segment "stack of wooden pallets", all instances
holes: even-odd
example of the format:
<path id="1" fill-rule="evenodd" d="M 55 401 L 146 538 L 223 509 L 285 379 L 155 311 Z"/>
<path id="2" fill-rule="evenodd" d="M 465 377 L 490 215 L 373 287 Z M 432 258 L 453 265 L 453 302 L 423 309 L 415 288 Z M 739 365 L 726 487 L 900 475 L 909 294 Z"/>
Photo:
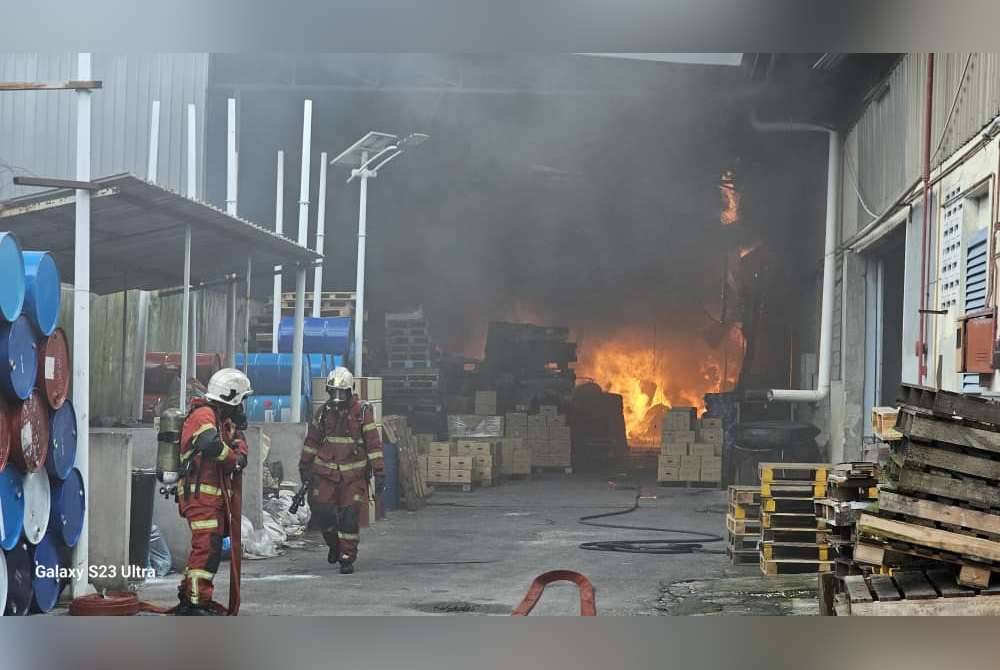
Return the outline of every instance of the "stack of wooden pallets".
<path id="1" fill-rule="evenodd" d="M 761 485 L 761 523 L 762 533 L 759 559 L 762 572 L 767 575 L 825 572 L 832 570 L 828 541 L 829 531 L 815 516 L 815 500 L 825 497 L 829 465 L 818 463 L 759 463 L 758 469 Z"/>
<path id="2" fill-rule="evenodd" d="M 876 512 L 861 514 L 857 524 L 859 543 L 854 558 L 885 569 L 895 568 L 900 554 L 921 558 L 956 571 L 958 584 L 976 589 L 988 589 L 999 580 L 993 574 L 1000 571 L 1000 403 L 960 394 L 905 385 L 901 389 L 897 428 L 904 438 L 893 446 L 890 462 L 885 468 Z"/>
<path id="3" fill-rule="evenodd" d="M 881 574 L 851 575 L 839 579 L 838 592 L 832 593 L 826 607 L 821 593 L 821 614 L 834 614 L 844 616 L 996 616 L 1000 613 L 1000 589 L 995 586 L 978 589 L 959 584 L 954 570 L 933 568 L 924 570 L 914 569 L 895 571 L 890 575 Z"/>
<path id="4" fill-rule="evenodd" d="M 728 511 L 726 520 L 727 530 L 727 552 L 734 565 L 758 562 L 759 558 L 759 544 L 761 537 L 760 502 L 760 486 L 742 486 L 734 485 L 728 487 Z"/>
<path id="5" fill-rule="evenodd" d="M 325 291 L 320 293 L 320 318 L 334 317 L 353 316 L 355 310 L 356 296 L 355 291 Z M 281 311 L 283 316 L 289 316 L 294 314 L 295 302 L 295 292 L 287 292 L 282 294 L 281 303 Z M 314 293 L 307 290 L 306 297 L 307 311 L 311 310 L 314 299 Z M 269 302 L 266 306 L 268 314 L 272 310 Z"/>
<path id="6" fill-rule="evenodd" d="M 856 573 L 853 558 L 855 542 L 855 525 L 862 512 L 872 506 L 877 499 L 878 493 L 879 466 L 873 463 L 861 462 L 837 464 L 828 471 L 826 497 L 815 502 L 815 512 L 817 519 L 823 523 L 830 532 L 828 542 L 838 576 Z"/>

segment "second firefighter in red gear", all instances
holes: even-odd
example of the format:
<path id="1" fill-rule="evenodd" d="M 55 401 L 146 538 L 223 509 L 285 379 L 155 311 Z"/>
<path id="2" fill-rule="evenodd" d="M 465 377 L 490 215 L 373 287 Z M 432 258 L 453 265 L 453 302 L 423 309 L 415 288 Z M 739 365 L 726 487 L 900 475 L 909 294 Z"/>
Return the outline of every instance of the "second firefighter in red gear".
<path id="1" fill-rule="evenodd" d="M 229 535 L 230 518 L 225 497 L 232 493 L 233 479 L 246 466 L 248 450 L 243 430 L 246 426 L 242 405 L 243 398 L 251 392 L 249 381 L 241 371 L 225 368 L 212 376 L 205 399 L 198 398 L 192 401 L 191 410 L 182 427 L 180 456 L 186 474 L 178 483 L 178 510 L 188 523 L 191 531 L 191 548 L 178 594 L 180 603 L 177 614 L 210 613 L 214 589 L 214 578 L 221 562 L 223 538 Z"/>
<path id="2" fill-rule="evenodd" d="M 349 574 L 357 557 L 360 534 L 359 526 L 361 506 L 368 501 L 369 473 L 373 474 L 377 493 L 382 488 L 384 465 L 381 441 L 371 406 L 362 403 L 353 393 L 353 378 L 345 368 L 337 368 L 328 376 L 327 389 L 330 399 L 316 413 L 308 428 L 300 460 L 299 469 L 304 483 L 308 482 L 308 498 L 312 515 L 329 548 L 328 561 L 340 564 L 342 573 Z"/>

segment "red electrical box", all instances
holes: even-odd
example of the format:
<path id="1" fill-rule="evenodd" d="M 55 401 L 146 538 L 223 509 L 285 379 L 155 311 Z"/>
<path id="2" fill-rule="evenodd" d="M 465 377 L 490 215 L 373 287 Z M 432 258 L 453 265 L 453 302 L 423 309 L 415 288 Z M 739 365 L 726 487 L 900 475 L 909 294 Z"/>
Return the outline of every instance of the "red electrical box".
<path id="1" fill-rule="evenodd" d="M 994 372 L 993 358 L 996 329 L 995 314 L 992 310 L 967 315 L 959 320 L 956 344 L 958 356 L 959 372 L 968 373 L 990 374 Z"/>

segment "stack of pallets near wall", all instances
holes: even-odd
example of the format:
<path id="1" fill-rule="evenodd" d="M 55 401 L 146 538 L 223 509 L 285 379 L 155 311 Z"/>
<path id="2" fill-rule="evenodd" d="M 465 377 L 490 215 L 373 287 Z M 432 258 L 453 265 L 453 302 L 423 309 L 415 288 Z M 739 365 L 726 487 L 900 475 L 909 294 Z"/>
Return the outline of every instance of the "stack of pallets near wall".
<path id="1" fill-rule="evenodd" d="M 879 466 L 873 463 L 855 462 L 835 465 L 828 471 L 826 497 L 815 502 L 815 515 L 829 530 L 828 542 L 837 577 L 858 572 L 854 563 L 855 525 L 862 512 L 871 507 L 877 501 L 878 491 Z"/>
<path id="2" fill-rule="evenodd" d="M 444 404 L 443 399 L 444 387 L 441 371 L 436 366 L 436 350 L 431 339 L 427 322 L 421 309 L 419 309 L 413 312 L 401 313 L 386 313 L 385 318 L 385 337 L 387 368 L 382 371 L 386 411 L 407 415 L 414 427 L 424 432 L 442 432 L 441 420 Z"/>
<path id="3" fill-rule="evenodd" d="M 818 463 L 759 463 L 758 468 L 761 485 L 761 518 L 762 536 L 760 544 L 760 566 L 763 573 L 769 576 L 784 574 L 831 572 L 833 563 L 830 559 L 829 534 L 825 526 L 815 517 L 815 500 L 825 497 L 829 465 Z"/>
<path id="4" fill-rule="evenodd" d="M 355 291 L 323 291 L 320 295 L 320 318 L 353 316 L 355 311 L 356 295 Z M 295 307 L 295 292 L 284 292 L 281 299 L 281 310 L 282 316 L 293 316 Z M 314 300 L 314 295 L 313 291 L 307 291 L 305 297 L 307 315 L 311 315 L 311 311 Z M 272 308 L 269 301 L 265 307 L 269 315 Z"/>
<path id="5" fill-rule="evenodd" d="M 1000 566 L 1000 403 L 976 397 L 905 385 L 901 386 L 897 428 L 904 438 L 894 445 L 890 461 L 884 470 L 877 512 L 862 514 L 857 523 L 859 543 L 855 558 L 887 571 L 899 570 L 903 555 L 908 557 L 909 587 L 913 591 L 918 584 L 929 595 L 936 590 L 945 596 L 938 584 L 944 571 L 954 573 L 960 593 L 948 586 L 949 595 L 991 594 L 998 591 Z M 913 566 L 913 557 L 923 562 Z"/>
<path id="6" fill-rule="evenodd" d="M 734 565 L 756 563 L 759 559 L 759 543 L 761 538 L 760 499 L 760 487 L 733 485 L 728 487 L 728 511 L 726 520 L 727 530 L 727 553 Z"/>

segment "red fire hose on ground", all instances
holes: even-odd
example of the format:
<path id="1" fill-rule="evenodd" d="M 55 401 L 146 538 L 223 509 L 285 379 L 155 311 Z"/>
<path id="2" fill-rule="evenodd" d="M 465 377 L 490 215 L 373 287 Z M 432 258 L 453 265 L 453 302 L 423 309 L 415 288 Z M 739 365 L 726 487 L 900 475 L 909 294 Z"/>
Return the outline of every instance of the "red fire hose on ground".
<path id="1" fill-rule="evenodd" d="M 573 583 L 578 587 L 580 598 L 580 616 L 596 616 L 596 604 L 594 588 L 589 579 L 580 573 L 569 570 L 553 570 L 542 574 L 534 579 L 526 595 L 512 613 L 512 616 L 527 616 L 538 602 L 547 585 L 555 582 L 566 581 Z"/>
<path id="2" fill-rule="evenodd" d="M 209 605 L 218 615 L 238 616 L 241 599 L 240 591 L 242 544 L 241 540 L 242 518 L 242 476 L 233 478 L 231 487 L 223 487 L 223 495 L 228 516 L 231 545 L 230 566 L 230 581 L 228 607 L 214 601 Z M 173 614 L 176 607 L 166 608 L 140 600 L 136 593 L 128 592 L 113 592 L 105 594 L 91 594 L 73 599 L 68 609 L 71 616 L 131 616 L 143 613 L 167 615 Z"/>

